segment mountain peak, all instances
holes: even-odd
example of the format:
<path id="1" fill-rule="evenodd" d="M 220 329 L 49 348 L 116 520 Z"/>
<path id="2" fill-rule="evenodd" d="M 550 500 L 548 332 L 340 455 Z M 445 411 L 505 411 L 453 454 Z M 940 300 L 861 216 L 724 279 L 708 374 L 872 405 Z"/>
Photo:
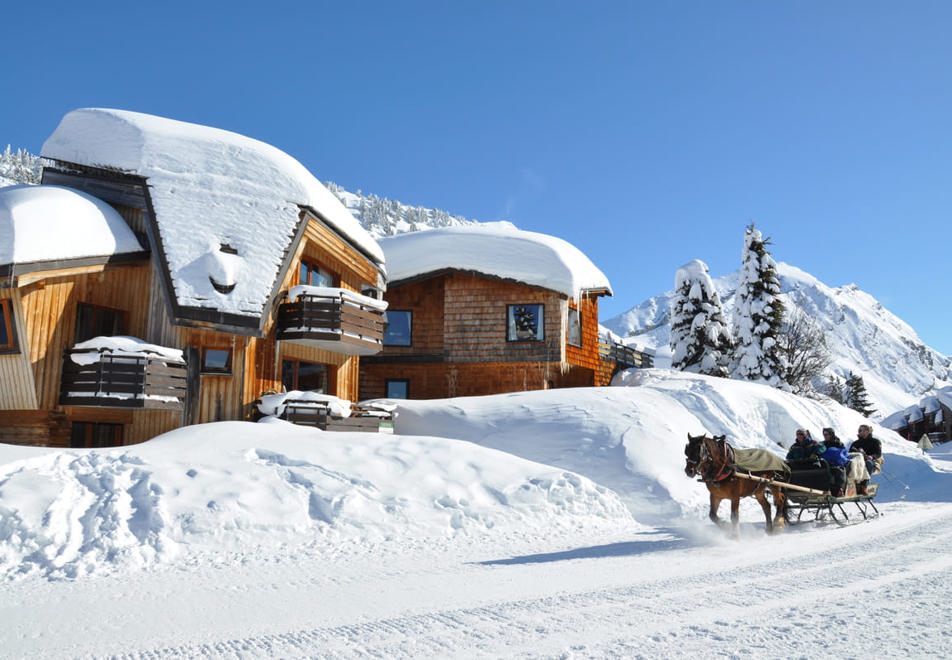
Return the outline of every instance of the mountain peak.
<path id="1" fill-rule="evenodd" d="M 878 300 L 852 283 L 837 287 L 830 287 L 798 267 L 778 261 L 777 272 L 783 298 L 788 310 L 795 307 L 819 325 L 824 332 L 833 358 L 828 372 L 844 379 L 850 372 L 861 375 L 879 415 L 885 416 L 911 405 L 924 395 L 952 383 L 952 359 L 925 345 L 913 328 L 886 309 Z M 666 365 L 670 359 L 668 317 L 674 290 L 647 299 L 626 312 L 605 321 L 601 324 L 628 343 L 656 350 L 656 366 Z M 713 280 L 726 312 L 731 313 L 739 274 L 738 270 Z"/>

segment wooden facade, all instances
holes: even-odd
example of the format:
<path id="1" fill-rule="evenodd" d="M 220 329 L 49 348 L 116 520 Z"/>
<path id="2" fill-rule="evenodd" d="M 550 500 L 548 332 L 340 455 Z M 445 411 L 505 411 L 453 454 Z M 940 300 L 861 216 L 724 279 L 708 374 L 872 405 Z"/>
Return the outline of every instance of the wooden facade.
<path id="1" fill-rule="evenodd" d="M 411 328 L 409 345 L 385 345 L 383 352 L 361 361 L 360 400 L 394 395 L 392 385 L 397 382 L 408 398 L 421 399 L 480 395 L 561 387 L 595 386 L 599 367 L 597 295 L 583 296 L 578 302 L 551 290 L 487 276 L 457 271 L 445 271 L 409 281 L 390 283 L 386 295 L 388 314 L 409 312 Z M 511 310 L 530 305 L 543 313 L 541 327 L 530 340 L 513 339 L 510 325 Z M 579 330 L 571 342 L 568 334 L 570 309 L 578 312 Z"/>
<path id="2" fill-rule="evenodd" d="M 378 266 L 335 231 L 311 208 L 301 208 L 299 232 L 289 239 L 286 257 L 275 280 L 276 295 L 257 328 L 217 322 L 213 313 L 204 321 L 193 310 L 188 319 L 179 317 L 172 299 L 145 180 L 130 176 L 61 163 L 43 179 L 97 195 L 118 210 L 148 252 L 123 262 L 34 264 L 0 280 L 0 299 L 12 312 L 17 341 L 16 350 L 0 352 L 0 442 L 52 446 L 101 446 L 138 443 L 187 424 L 255 418 L 255 401 L 265 393 L 286 390 L 288 373 L 295 375 L 305 368 L 325 392 L 356 402 L 358 394 L 358 356 L 330 342 L 318 347 L 299 341 L 278 339 L 278 308 L 289 288 L 299 283 L 301 260 L 321 265 L 334 279 L 335 286 L 357 293 L 377 292 L 384 288 Z M 81 314 L 99 314 L 108 319 L 115 332 L 102 334 L 128 335 L 158 346 L 182 350 L 187 365 L 186 386 L 180 402 L 172 395 L 166 405 L 143 405 L 141 399 L 125 401 L 96 395 L 93 387 L 82 397 L 64 390 L 64 372 L 69 385 L 77 370 L 64 361 L 77 340 L 76 328 Z M 152 369 L 144 386 L 154 393 L 155 382 L 168 376 Z"/>
<path id="3" fill-rule="evenodd" d="M 943 443 L 952 440 L 952 409 L 944 404 L 940 404 L 938 409 L 928 411 L 920 406 L 920 413 L 914 421 L 910 421 L 911 415 L 907 415 L 905 424 L 893 429 L 901 436 L 912 442 L 918 442 L 924 435 L 928 435 L 932 443 Z"/>

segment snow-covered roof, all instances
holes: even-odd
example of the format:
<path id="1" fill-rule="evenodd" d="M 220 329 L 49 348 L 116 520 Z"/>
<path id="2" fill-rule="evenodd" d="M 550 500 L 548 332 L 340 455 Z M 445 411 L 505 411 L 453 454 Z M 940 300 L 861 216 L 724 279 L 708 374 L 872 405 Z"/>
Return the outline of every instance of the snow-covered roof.
<path id="1" fill-rule="evenodd" d="M 611 294 L 611 286 L 605 275 L 577 248 L 564 240 L 552 236 L 516 229 L 511 223 L 500 222 L 416 231 L 379 240 L 386 256 L 389 282 L 396 282 L 447 269 L 476 272 L 484 275 L 508 279 L 556 291 L 577 298 L 582 292 L 601 291 Z"/>
<path id="2" fill-rule="evenodd" d="M 207 308 L 241 316 L 259 317 L 268 301 L 286 251 L 298 225 L 301 207 L 310 207 L 375 263 L 383 264 L 383 253 L 375 241 L 335 196 L 298 161 L 273 146 L 227 131 L 129 111 L 88 108 L 70 111 L 42 147 L 42 156 L 65 162 L 135 174 L 146 178 L 175 296 L 179 306 Z"/>
<path id="3" fill-rule="evenodd" d="M 58 186 L 16 185 L 0 189 L 0 265 L 19 263 L 55 261 L 94 257 L 107 257 L 120 254 L 143 252 L 142 247 L 127 224 L 114 208 L 99 199 L 75 190 Z"/>
<path id="4" fill-rule="evenodd" d="M 918 403 L 890 415 L 881 422 L 883 426 L 894 430 L 904 428 L 909 424 L 921 421 L 925 414 L 938 414 L 941 421 L 941 406 L 952 409 L 952 386 L 947 386 L 937 390 L 933 393 L 920 399 Z"/>

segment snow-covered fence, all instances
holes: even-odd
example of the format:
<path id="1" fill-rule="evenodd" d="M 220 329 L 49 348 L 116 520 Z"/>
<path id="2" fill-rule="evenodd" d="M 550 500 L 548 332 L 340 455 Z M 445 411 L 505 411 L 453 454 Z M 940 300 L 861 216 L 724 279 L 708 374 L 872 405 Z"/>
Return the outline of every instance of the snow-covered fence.
<path id="1" fill-rule="evenodd" d="M 60 404 L 106 407 L 127 407 L 180 410 L 184 407 L 187 391 L 187 369 L 185 361 L 168 356 L 112 350 L 108 348 L 74 348 L 66 350 L 61 386 Z"/>
<path id="2" fill-rule="evenodd" d="M 263 395 L 256 403 L 257 410 L 263 415 L 277 417 L 295 424 L 315 427 L 327 431 L 355 431 L 393 433 L 393 424 L 395 406 L 387 404 L 355 404 L 331 395 L 312 392 L 292 391 L 285 393 Z"/>

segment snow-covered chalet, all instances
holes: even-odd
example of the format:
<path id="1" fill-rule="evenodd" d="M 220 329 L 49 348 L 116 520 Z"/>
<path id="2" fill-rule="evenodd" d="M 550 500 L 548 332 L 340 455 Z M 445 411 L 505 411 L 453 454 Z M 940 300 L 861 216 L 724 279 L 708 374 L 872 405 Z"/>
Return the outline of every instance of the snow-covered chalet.
<path id="1" fill-rule="evenodd" d="M 379 240 L 388 266 L 386 326 L 383 351 L 361 361 L 360 398 L 408 398 L 419 399 L 479 395 L 560 387 L 605 385 L 618 364 L 606 354 L 606 344 L 599 341 L 598 298 L 612 293 L 606 276 L 577 248 L 554 236 L 518 230 L 509 223 L 487 223 L 411 232 Z M 638 362 L 622 366 L 647 366 Z"/>
<path id="2" fill-rule="evenodd" d="M 274 147 L 231 132 L 137 113 L 100 108 L 70 111 L 43 146 L 41 155 L 50 161 L 40 185 L 0 188 L 0 424 L 0 442 L 83 447 L 133 444 L 186 424 L 252 418 L 255 402 L 265 393 L 286 390 L 317 391 L 357 401 L 359 359 L 382 349 L 385 277 L 383 250 L 348 211 L 301 163 Z"/>

